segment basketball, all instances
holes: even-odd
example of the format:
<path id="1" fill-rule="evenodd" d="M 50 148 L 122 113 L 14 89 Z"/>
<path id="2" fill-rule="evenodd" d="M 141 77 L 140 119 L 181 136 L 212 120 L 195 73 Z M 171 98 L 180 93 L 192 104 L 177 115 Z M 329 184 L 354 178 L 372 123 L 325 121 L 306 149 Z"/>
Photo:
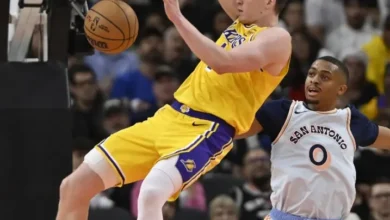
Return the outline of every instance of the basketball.
<path id="1" fill-rule="evenodd" d="M 97 50 L 107 54 L 116 54 L 122 52 L 130 47 L 134 42 L 138 34 L 139 26 L 137 15 L 131 7 L 126 3 L 120 0 L 102 0 L 95 4 L 88 12 L 85 18 L 84 25 L 85 34 L 89 43 Z"/>

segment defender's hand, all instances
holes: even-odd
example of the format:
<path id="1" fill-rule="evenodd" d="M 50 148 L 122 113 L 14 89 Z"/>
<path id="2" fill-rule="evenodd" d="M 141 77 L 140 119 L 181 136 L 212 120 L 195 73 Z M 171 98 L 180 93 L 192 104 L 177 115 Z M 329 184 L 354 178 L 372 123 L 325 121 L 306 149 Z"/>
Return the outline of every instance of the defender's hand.
<path id="1" fill-rule="evenodd" d="M 180 10 L 179 4 L 179 0 L 163 0 L 164 4 L 164 6 L 166 14 L 170 21 L 172 21 L 174 24 L 182 15 L 182 14 Z"/>

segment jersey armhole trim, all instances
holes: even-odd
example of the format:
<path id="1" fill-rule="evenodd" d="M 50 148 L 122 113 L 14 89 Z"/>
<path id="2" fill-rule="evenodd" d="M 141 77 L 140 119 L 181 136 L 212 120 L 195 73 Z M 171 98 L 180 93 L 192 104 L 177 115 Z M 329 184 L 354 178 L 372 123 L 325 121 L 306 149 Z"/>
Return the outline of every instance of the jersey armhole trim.
<path id="1" fill-rule="evenodd" d="M 295 107 L 297 103 L 296 101 L 293 101 L 291 105 L 287 116 L 282 128 L 279 133 L 275 140 L 272 143 L 272 145 L 276 144 L 280 138 L 283 134 L 288 125 L 290 120 Z"/>
<path id="2" fill-rule="evenodd" d="M 346 123 L 348 134 L 349 134 L 351 139 L 353 143 L 353 145 L 355 149 L 355 151 L 357 150 L 356 141 L 351 130 L 351 119 L 352 115 L 351 117 L 352 114 L 350 108 L 347 108 L 347 125 Z"/>

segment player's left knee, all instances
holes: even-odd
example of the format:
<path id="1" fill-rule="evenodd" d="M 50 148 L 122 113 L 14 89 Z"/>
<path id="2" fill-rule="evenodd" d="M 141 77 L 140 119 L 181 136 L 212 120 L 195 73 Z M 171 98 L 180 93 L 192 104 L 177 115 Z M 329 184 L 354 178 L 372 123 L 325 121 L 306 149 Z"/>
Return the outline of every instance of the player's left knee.
<path id="1" fill-rule="evenodd" d="M 98 175 L 91 169 L 90 169 L 88 165 L 83 163 L 76 171 L 67 177 L 63 180 L 60 186 L 60 199 L 68 201 L 76 201 L 79 203 L 89 202 L 94 196 L 104 190 L 104 185 L 102 181 Z"/>

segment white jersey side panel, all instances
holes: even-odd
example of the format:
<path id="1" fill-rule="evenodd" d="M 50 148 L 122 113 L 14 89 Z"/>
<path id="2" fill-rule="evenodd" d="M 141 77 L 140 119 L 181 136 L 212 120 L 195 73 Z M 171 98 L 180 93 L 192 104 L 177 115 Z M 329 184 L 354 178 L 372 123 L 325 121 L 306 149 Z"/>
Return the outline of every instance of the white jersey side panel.
<path id="1" fill-rule="evenodd" d="M 295 215 L 309 218 L 338 219 L 346 217 L 349 213 L 355 199 L 355 187 L 356 173 L 353 161 L 355 149 L 355 141 L 350 130 L 351 113 L 349 108 L 335 110 L 331 112 L 317 112 L 308 110 L 302 102 L 292 102 L 288 116 L 281 132 L 273 144 L 271 153 L 272 171 L 271 183 L 273 191 L 271 199 L 274 208 Z"/>

